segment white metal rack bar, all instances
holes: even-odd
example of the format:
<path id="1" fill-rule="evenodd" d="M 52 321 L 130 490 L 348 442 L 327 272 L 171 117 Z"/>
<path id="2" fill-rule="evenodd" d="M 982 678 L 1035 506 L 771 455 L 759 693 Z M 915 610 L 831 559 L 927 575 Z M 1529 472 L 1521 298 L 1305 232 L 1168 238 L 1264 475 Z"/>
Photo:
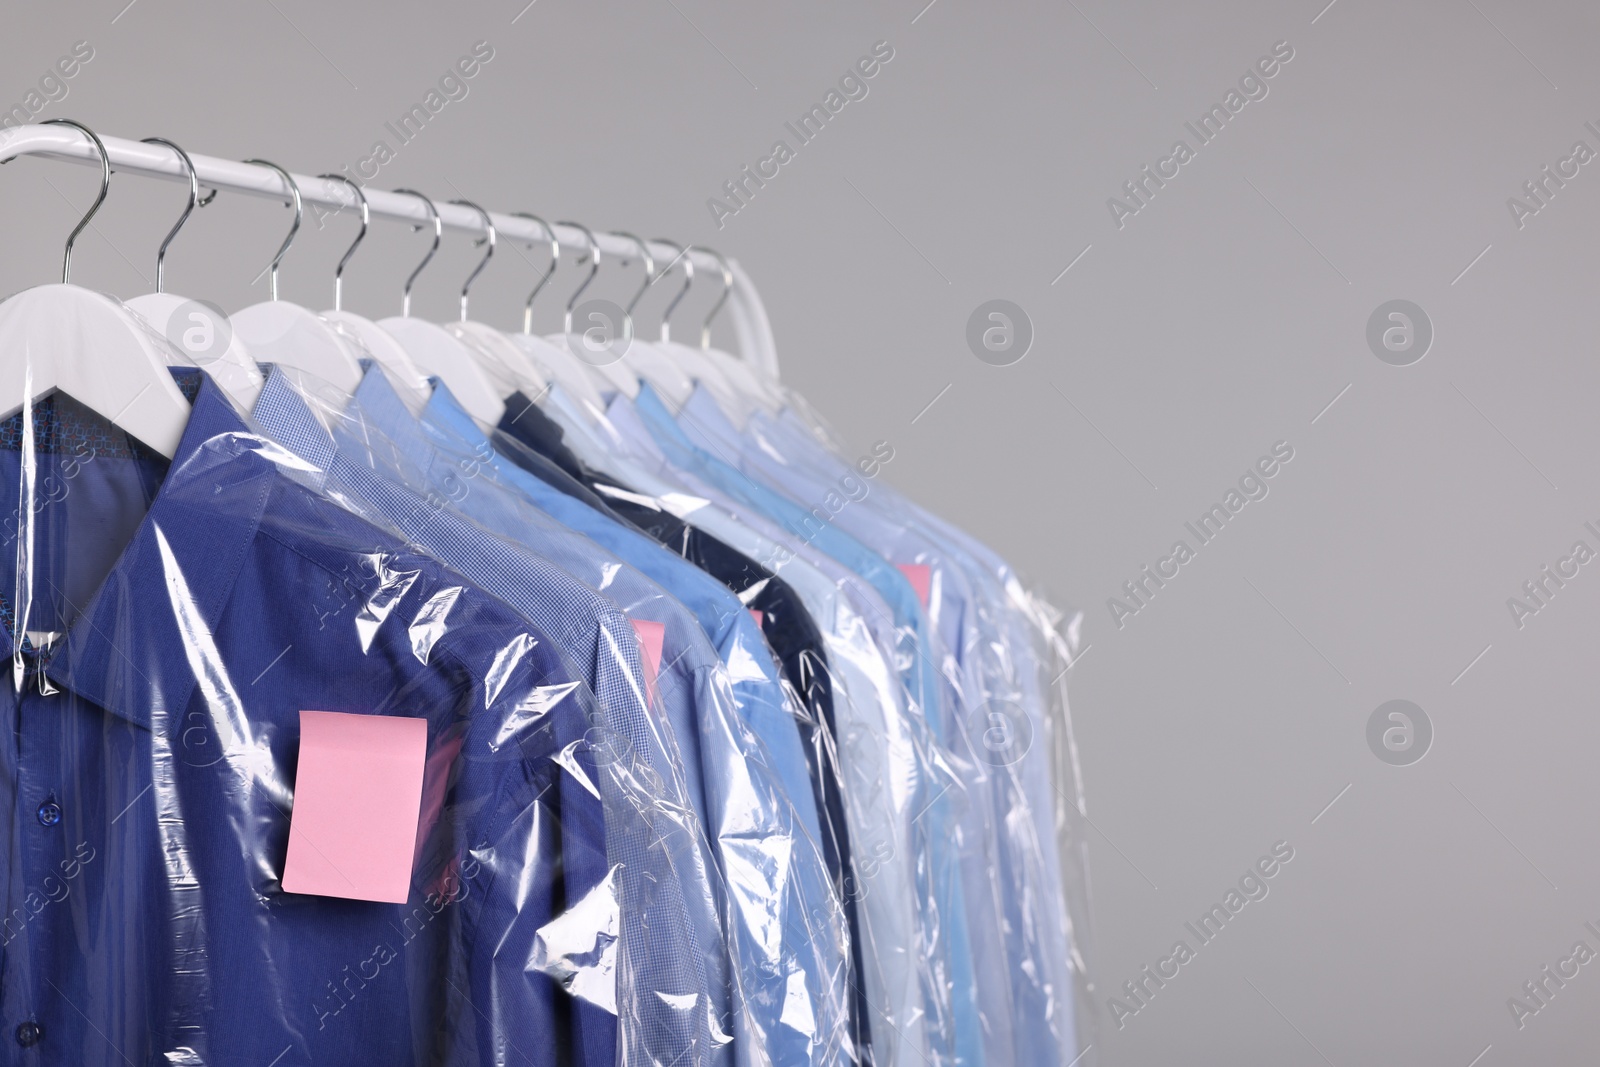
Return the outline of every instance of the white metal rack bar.
<path id="1" fill-rule="evenodd" d="M 736 261 L 729 261 L 735 282 L 724 310 L 733 325 L 741 354 L 775 379 L 779 368 L 770 323 L 756 288 Z M 34 124 L 0 130 L 0 162 L 21 156 L 39 156 L 98 166 L 99 156 L 91 141 L 70 126 Z M 249 195 L 284 200 L 290 196 L 279 175 L 270 168 L 190 153 L 201 186 Z M 100 135 L 114 171 L 184 182 L 189 178 L 175 153 L 162 146 Z M 416 197 L 365 187 L 371 215 L 419 225 L 432 223 L 425 207 Z M 335 209 L 355 208 L 357 198 L 344 182 L 292 174 L 304 201 Z M 480 216 L 472 209 L 440 201 L 435 203 L 444 228 L 475 234 L 484 233 Z M 513 216 L 491 212 L 491 219 L 501 237 L 542 243 L 549 240 L 532 221 Z M 638 254 L 633 242 L 596 231 L 595 238 L 603 254 L 625 259 Z M 697 284 L 720 284 L 720 264 L 712 257 L 696 254 Z M 579 229 L 551 224 L 563 248 L 587 250 L 587 240 Z M 679 250 L 652 242 L 651 249 L 659 264 L 670 262 Z"/>

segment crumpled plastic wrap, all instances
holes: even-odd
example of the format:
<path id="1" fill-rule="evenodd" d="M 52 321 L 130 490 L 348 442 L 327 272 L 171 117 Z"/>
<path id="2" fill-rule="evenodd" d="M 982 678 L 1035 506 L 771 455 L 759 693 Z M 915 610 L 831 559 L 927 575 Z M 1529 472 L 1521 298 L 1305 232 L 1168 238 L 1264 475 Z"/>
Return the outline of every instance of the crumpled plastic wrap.
<path id="1" fill-rule="evenodd" d="M 834 721 L 833 737 L 852 856 L 840 893 L 859 937 L 861 967 L 860 990 L 866 1002 L 871 1061 L 883 1065 L 927 1062 L 930 1004 L 948 1000 L 935 987 L 932 950 L 939 917 L 923 908 L 917 882 L 927 868 L 914 838 L 918 806 L 936 791 L 928 789 L 926 729 L 905 688 L 899 669 L 913 657 L 883 600 L 814 549 L 749 515 L 733 516 L 710 489 L 663 465 L 641 437 L 628 441 L 603 416 L 591 427 L 574 420 L 568 441 L 595 469 L 595 491 L 643 525 L 651 526 L 650 511 L 687 522 L 776 571 L 795 591 L 823 634 Z M 692 560 L 708 563 L 703 542 L 679 532 L 663 542 Z M 577 419 L 576 407 L 558 386 L 550 395 L 551 406 Z M 586 427 L 604 438 L 587 437 Z"/>
<path id="2" fill-rule="evenodd" d="M 889 570 L 865 580 L 820 541 L 662 454 L 643 429 L 591 411 L 572 424 L 574 448 L 615 483 L 593 485 L 640 520 L 605 526 L 510 464 L 520 443 L 480 428 L 395 430 L 414 414 L 373 367 L 355 397 L 279 366 L 247 412 L 195 368 L 173 372 L 193 411 L 171 461 L 62 392 L 0 419 L 0 626 L 11 648 L 0 755 L 0 1036 L 18 1064 L 659 1065 L 663 1067 L 1091 1063 L 1083 801 L 1064 688 L 1079 625 L 1025 589 L 1002 559 L 877 481 L 827 526 L 882 555 Z M 854 468 L 795 399 L 787 413 L 753 419 L 739 468 L 803 506 Z M 650 537 L 640 509 L 654 509 L 771 569 L 790 593 L 715 581 L 710 541 Z M 787 662 L 767 629 L 802 608 L 816 647 Z M 411 731 L 415 793 L 376 773 L 398 757 L 394 730 Z M 352 730 L 340 749 L 312 730 L 321 712 Z"/>
<path id="3" fill-rule="evenodd" d="M 743 468 L 802 499 L 844 486 L 845 506 L 829 509 L 831 520 L 863 536 L 898 563 L 926 569 L 930 613 L 936 616 L 946 658 L 942 670 L 963 736 L 948 756 L 960 770 L 974 811 L 990 806 L 976 828 L 984 847 L 964 851 L 970 900 L 997 902 L 1004 967 L 982 960 L 983 936 L 993 936 L 996 926 L 973 925 L 980 974 L 979 1000 L 985 1014 L 987 1062 L 1092 1062 L 1095 1027 L 1087 944 L 1090 909 L 1082 783 L 1067 701 L 1066 680 L 1078 653 L 1081 612 L 1063 613 L 1025 586 L 1005 560 L 969 535 L 872 478 L 846 460 L 829 427 L 798 397 L 790 393 L 787 410 L 776 416 L 754 415 L 739 456 Z M 692 402 L 679 420 L 694 421 Z"/>
<path id="4" fill-rule="evenodd" d="M 303 420 L 312 415 L 338 444 L 339 461 L 416 488 L 427 505 L 463 515 L 486 541 L 518 541 L 618 607 L 630 622 L 659 626 L 659 663 L 646 666 L 646 688 L 675 780 L 664 794 L 688 810 L 674 834 L 691 842 L 685 861 L 698 873 L 695 908 L 715 916 L 721 937 L 706 967 L 728 990 L 722 995 L 713 983 L 714 1016 L 732 1037 L 736 1063 L 850 1063 L 857 1057 L 850 1041 L 847 972 L 849 936 L 840 899 L 834 894 L 822 856 L 809 762 L 800 748 L 801 703 L 784 681 L 757 624 L 730 594 L 699 617 L 638 569 L 550 516 L 525 494 L 541 490 L 518 471 L 495 461 L 489 440 L 469 444 L 429 424 L 426 446 L 389 437 L 384 430 L 405 418 L 380 371 L 371 370 L 354 400 L 334 394 L 310 375 L 280 370 L 270 377 L 258 409 L 264 426 L 287 441 L 313 431 Z M 319 469 L 300 473 L 350 509 L 384 522 L 355 481 Z M 647 968 L 620 977 L 636 1000 L 653 998 Z M 632 536 L 631 557 L 667 552 L 639 535 L 622 532 L 614 540 Z M 422 544 L 451 561 L 451 541 L 440 539 Z M 281 412 L 294 400 L 302 406 L 300 426 Z M 461 568 L 477 567 L 478 560 L 461 558 Z M 421 523 L 407 532 L 427 538 Z"/>
<path id="5" fill-rule="evenodd" d="M 715 422 L 721 417 L 702 390 L 675 413 L 678 424 L 707 454 L 738 465 L 740 474 L 782 492 L 807 512 L 797 522 L 766 521 L 739 499 L 735 482 L 715 485 L 703 462 L 666 441 L 641 439 L 630 405 L 614 400 L 586 459 L 612 466 L 637 489 L 641 469 L 670 485 L 655 488 L 660 503 L 693 521 L 707 521 L 724 508 L 780 545 L 788 567 L 815 560 L 819 529 L 834 525 L 880 552 L 923 588 L 922 622 L 882 624 L 893 611 L 871 592 L 875 654 L 896 678 L 876 703 L 885 726 L 872 747 L 896 737 L 905 797 L 890 848 L 904 848 L 915 918 L 909 927 L 884 924 L 885 937 L 912 937 L 914 998 L 874 997 L 875 1006 L 905 1005 L 879 1024 L 894 1022 L 902 1044 L 930 1062 L 1089 1063 L 1094 1029 L 1084 940 L 1089 920 L 1081 790 L 1065 700 L 1066 670 L 1076 652 L 1076 616 L 1067 622 L 1039 598 L 1025 592 L 1008 566 L 985 547 L 876 482 L 877 463 L 842 459 L 821 423 L 794 413 L 807 410 L 798 398 L 774 421 L 759 412 L 741 432 Z M 890 864 L 858 862 L 857 878 L 870 889 Z M 585 449 L 585 428 L 571 410 L 565 420 L 574 448 Z M 874 790 L 847 773 L 845 789 Z M 862 582 L 844 578 L 838 586 L 859 591 Z"/>
<path id="6" fill-rule="evenodd" d="M 476 581 L 442 559 L 463 538 L 488 546 L 494 535 L 439 525 L 437 496 L 371 498 L 368 485 L 267 433 L 194 370 L 176 374 L 194 407 L 176 457 L 167 461 L 64 393 L 38 398 L 0 424 L 5 546 L 0 619 L 11 647 L 0 770 L 5 839 L 0 868 L 0 1015 L 10 1062 L 46 1064 L 765 1064 L 783 1048 L 817 1063 L 852 1063 L 839 976 L 849 939 L 811 838 L 723 660 L 670 596 L 612 573 L 481 571 Z M 403 850 L 404 901 L 366 898 L 362 833 L 391 797 L 352 772 L 330 838 L 295 822 L 305 712 L 419 721 L 425 742 L 414 840 Z M 367 427 L 342 423 L 306 388 L 307 408 L 361 445 L 345 454 L 352 468 L 394 453 Z M 352 892 L 292 892 L 294 841 Z M 724 747 L 727 773 L 706 774 L 684 743 Z M 657 669 L 635 620 L 664 627 L 664 657 Z M 615 606 L 608 615 L 559 597 L 582 588 Z M 531 583 L 540 612 L 514 607 L 509 589 Z M 758 638 L 741 649 L 752 665 L 772 656 Z M 672 707 L 693 708 L 694 722 L 674 721 Z M 356 773 L 366 751 L 338 756 Z M 502 567 L 523 557 L 485 552 Z"/>

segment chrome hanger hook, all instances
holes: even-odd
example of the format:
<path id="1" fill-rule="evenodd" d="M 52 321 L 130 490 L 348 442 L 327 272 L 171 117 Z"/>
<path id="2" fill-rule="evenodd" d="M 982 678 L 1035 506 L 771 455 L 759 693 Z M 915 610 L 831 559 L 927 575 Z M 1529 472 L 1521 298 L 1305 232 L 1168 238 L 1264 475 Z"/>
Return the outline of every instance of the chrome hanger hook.
<path id="1" fill-rule="evenodd" d="M 654 242 L 679 250 L 671 262 L 657 274 L 658 280 L 667 276 L 677 265 L 682 264 L 685 276 L 685 283 L 663 312 L 660 333 L 660 338 L 663 343 L 670 342 L 670 319 L 675 309 L 693 286 L 695 269 L 693 261 L 689 255 L 690 249 L 668 239 L 658 238 Z"/>
<path id="2" fill-rule="evenodd" d="M 569 221 L 556 223 L 577 229 L 584 234 L 588 243 L 587 255 L 592 261 L 591 270 L 584 280 L 570 296 L 565 309 L 565 332 L 571 334 L 573 311 L 581 295 L 594 279 L 600 268 L 601 252 L 592 230 L 580 223 Z"/>
<path id="3" fill-rule="evenodd" d="M 638 248 L 645 270 L 645 280 L 624 310 L 624 327 L 627 337 L 633 337 L 633 310 L 646 291 L 652 287 L 657 277 L 654 260 L 646 242 L 641 238 L 629 232 L 623 231 L 612 231 L 611 235 L 631 241 Z"/>
<path id="4" fill-rule="evenodd" d="M 153 137 L 142 139 L 141 143 L 158 144 L 171 149 L 183 164 L 189 178 L 190 192 L 188 201 L 182 213 L 159 247 L 156 268 L 156 293 L 164 293 L 164 259 L 170 245 L 185 224 L 196 207 L 205 207 L 215 199 L 218 190 L 212 189 L 206 197 L 200 198 L 198 179 L 192 161 L 186 152 L 175 143 L 165 138 Z"/>
<path id="5" fill-rule="evenodd" d="M 712 322 L 729 298 L 734 282 L 733 272 L 727 259 L 718 251 L 702 245 L 691 245 L 684 252 L 700 251 L 714 258 L 720 266 L 724 284 L 724 288 L 718 299 L 708 312 L 702 325 L 701 346 L 702 350 L 710 348 L 710 330 Z"/>
<path id="6" fill-rule="evenodd" d="M 327 173 L 317 176 L 324 180 L 338 181 L 348 184 L 358 201 L 361 217 L 361 227 L 356 237 L 337 265 L 335 272 L 333 310 L 338 311 L 342 310 L 342 275 L 346 265 L 366 236 L 370 219 L 370 211 L 366 195 L 358 184 L 343 174 Z"/>
<path id="7" fill-rule="evenodd" d="M 477 212 L 481 217 L 486 230 L 485 236 L 474 241 L 474 246 L 488 245 L 485 255 L 463 284 L 460 296 L 460 321 L 465 322 L 468 318 L 469 290 L 474 281 L 487 265 L 494 253 L 497 241 L 497 231 L 488 212 L 476 203 L 463 199 L 448 201 L 454 205 L 467 207 Z"/>
<path id="8" fill-rule="evenodd" d="M 243 162 L 247 164 L 264 166 L 274 170 L 283 180 L 290 195 L 289 205 L 293 207 L 295 214 L 293 223 L 270 265 L 269 294 L 272 301 L 278 301 L 278 272 L 280 263 L 295 239 L 303 217 L 303 206 L 300 190 L 287 170 L 274 163 L 261 159 L 251 159 Z"/>
<path id="9" fill-rule="evenodd" d="M 414 196 L 422 200 L 427 207 L 432 216 L 434 232 L 434 240 L 428 252 L 421 262 L 406 280 L 403 290 L 402 317 L 410 317 L 411 290 L 416 279 L 429 263 L 439 248 L 442 237 L 442 222 L 433 201 L 423 194 L 411 189 L 395 189 L 394 193 Z M 421 231 L 423 225 L 417 224 L 412 227 L 413 232 Z"/>
<path id="10" fill-rule="evenodd" d="M 46 120 L 41 124 L 58 124 L 72 127 L 85 135 L 94 145 L 100 157 L 102 168 L 102 180 L 97 198 L 69 235 L 65 244 L 63 263 L 62 284 L 70 284 L 71 257 L 75 240 L 88 225 L 107 197 L 111 172 L 108 153 L 101 139 L 88 127 L 71 119 L 55 118 Z"/>
<path id="11" fill-rule="evenodd" d="M 527 298 L 525 304 L 523 330 L 524 335 L 532 333 L 532 306 L 536 297 L 551 279 L 559 264 L 560 256 L 560 248 L 559 241 L 550 225 L 543 219 L 530 213 L 520 212 L 512 216 L 530 220 L 538 225 L 550 240 L 552 260 L 549 266 Z"/>

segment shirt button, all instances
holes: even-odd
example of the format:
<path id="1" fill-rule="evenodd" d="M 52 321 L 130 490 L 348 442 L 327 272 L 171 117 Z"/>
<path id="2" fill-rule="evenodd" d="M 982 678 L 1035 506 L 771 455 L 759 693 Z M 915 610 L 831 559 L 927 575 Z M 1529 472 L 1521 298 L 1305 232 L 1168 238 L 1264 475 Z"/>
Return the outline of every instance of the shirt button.
<path id="1" fill-rule="evenodd" d="M 33 1021 L 25 1021 L 16 1028 L 15 1036 L 19 1045 L 25 1048 L 32 1047 L 38 1044 L 43 1039 L 43 1028 Z"/>
<path id="2" fill-rule="evenodd" d="M 56 825 L 61 821 L 62 810 L 58 804 L 52 800 L 47 800 L 37 808 L 37 817 L 42 826 L 51 827 Z"/>

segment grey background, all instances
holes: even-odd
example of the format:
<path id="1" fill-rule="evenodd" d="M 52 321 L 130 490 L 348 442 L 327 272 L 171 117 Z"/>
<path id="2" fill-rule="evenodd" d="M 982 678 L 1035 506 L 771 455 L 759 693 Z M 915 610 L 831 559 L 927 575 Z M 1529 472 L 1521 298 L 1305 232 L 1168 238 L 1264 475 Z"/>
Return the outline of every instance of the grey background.
<path id="1" fill-rule="evenodd" d="M 1095 1050 L 1103 1063 L 1560 1064 L 1592 1058 L 1600 968 L 1591 964 L 1519 1032 L 1505 1001 L 1600 922 L 1593 645 L 1600 619 L 1600 564 L 1590 564 L 1519 631 L 1505 601 L 1600 521 L 1594 343 L 1600 165 L 1588 166 L 1519 230 L 1505 201 L 1600 121 L 1599 18 L 1591 5 L 1484 0 L 1149 3 L 713 3 L 702 0 L 349 4 L 112 2 L 7 6 L 0 47 L 0 101 L 16 101 L 77 39 L 97 53 L 47 111 L 122 137 L 169 136 L 194 151 L 317 172 L 353 162 L 477 39 L 496 49 L 484 71 L 374 181 L 717 246 L 741 259 L 765 295 L 789 380 L 856 446 L 893 442 L 888 478 L 992 543 L 1053 597 L 1085 610 L 1088 650 L 1069 676 L 1091 816 L 1098 1002 L 1157 958 L 1276 840 L 1297 850 L 1263 901 L 1251 904 L 1120 1032 L 1102 1010 Z M 289 217 L 271 202 L 226 196 L 194 218 L 169 259 L 169 289 L 234 309 L 265 298 L 264 268 Z M 87 169 L 29 160 L 0 167 L 0 292 L 56 279 L 60 240 L 95 185 Z M 80 249 L 75 281 L 128 297 L 151 288 L 154 248 L 183 201 L 180 187 L 123 176 Z M 856 101 L 719 232 L 704 203 L 881 38 L 896 55 Z M 1270 488 L 1119 631 L 1105 603 L 1279 439 L 1296 451 Z M 1105 204 L 1280 39 L 1296 52 L 1269 87 L 1120 231 Z M 395 225 L 378 225 L 349 270 L 347 306 L 375 317 L 397 311 L 399 284 L 425 242 Z M 968 313 L 997 296 L 1027 308 L 1037 332 L 1031 354 L 1012 367 L 981 364 L 963 342 Z M 284 296 L 322 308 L 353 220 L 309 224 L 283 268 Z M 1380 363 L 1364 342 L 1368 314 L 1396 297 L 1426 308 L 1437 334 L 1427 358 L 1407 368 Z M 1380 763 L 1364 740 L 1371 711 L 1397 697 L 1424 707 L 1436 731 L 1429 756 L 1406 768 Z M 475 316 L 512 328 L 540 257 L 505 249 L 475 289 Z M 475 254 L 457 237 L 419 283 L 419 311 L 444 318 Z M 595 295 L 630 293 L 636 270 L 603 274 Z"/>

